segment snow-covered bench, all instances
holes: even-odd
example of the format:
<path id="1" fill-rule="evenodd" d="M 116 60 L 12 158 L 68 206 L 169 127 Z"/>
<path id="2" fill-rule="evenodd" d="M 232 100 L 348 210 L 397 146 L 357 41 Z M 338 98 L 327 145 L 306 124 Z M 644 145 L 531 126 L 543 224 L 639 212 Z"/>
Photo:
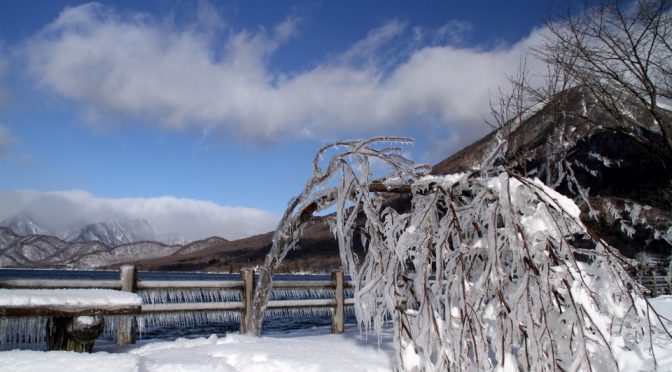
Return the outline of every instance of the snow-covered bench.
<path id="1" fill-rule="evenodd" d="M 0 289 L 0 317 L 19 316 L 45 316 L 50 317 L 48 332 L 49 349 L 63 349 L 79 351 L 91 351 L 95 339 L 101 334 L 104 327 L 103 315 L 131 315 L 140 313 L 142 304 L 141 297 L 134 293 L 108 289 Z"/>
<path id="2" fill-rule="evenodd" d="M 140 296 L 134 293 L 107 289 L 0 289 L 0 316 L 71 316 L 140 314 L 142 301 Z"/>

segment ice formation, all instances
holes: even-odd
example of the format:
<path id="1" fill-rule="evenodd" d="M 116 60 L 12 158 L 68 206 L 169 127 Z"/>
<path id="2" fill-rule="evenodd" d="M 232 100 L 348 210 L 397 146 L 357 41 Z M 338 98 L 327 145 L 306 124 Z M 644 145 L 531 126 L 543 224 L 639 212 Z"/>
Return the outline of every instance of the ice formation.
<path id="1" fill-rule="evenodd" d="M 398 148 L 375 148 L 380 139 L 340 143 L 340 153 L 329 160 L 327 169 L 315 165 L 315 173 L 300 196 L 292 201 L 277 231 L 273 247 L 262 270 L 271 274 L 299 236 L 302 225 L 313 212 L 336 207 L 332 228 L 338 240 L 342 263 L 355 284 L 355 313 L 362 326 L 382 331 L 384 322 L 391 321 L 395 329 L 396 368 L 404 371 L 439 370 L 610 370 L 625 369 L 635 358 L 643 368 L 656 368 L 652 344 L 652 327 L 659 319 L 625 269 L 629 262 L 610 246 L 587 230 L 579 218 L 580 211 L 573 201 L 557 193 L 539 181 L 521 177 L 493 163 L 506 144 L 502 143 L 479 171 L 458 175 L 422 177 L 421 169 L 402 157 Z M 411 205 L 410 210 L 393 209 L 381 192 L 372 192 L 372 164 L 374 160 L 391 168 L 395 187 L 400 188 L 399 178 L 405 179 Z M 263 314 L 271 281 L 258 285 L 255 307 Z M 359 235 L 366 252 L 362 258 L 353 252 L 353 242 Z M 322 149 L 314 161 L 316 165 L 322 156 Z"/>

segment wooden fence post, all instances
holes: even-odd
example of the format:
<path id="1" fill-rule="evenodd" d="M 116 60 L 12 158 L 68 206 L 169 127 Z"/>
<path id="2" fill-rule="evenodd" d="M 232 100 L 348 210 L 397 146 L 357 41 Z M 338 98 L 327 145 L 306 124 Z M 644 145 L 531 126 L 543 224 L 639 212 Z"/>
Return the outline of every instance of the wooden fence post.
<path id="1" fill-rule="evenodd" d="M 652 276 L 652 280 L 653 284 L 652 289 L 652 297 L 657 297 L 658 293 L 657 284 L 655 268 L 651 272 Z"/>
<path id="2" fill-rule="evenodd" d="M 119 316 L 119 322 L 117 332 L 117 344 L 121 345 L 136 344 L 136 334 L 137 322 L 135 316 Z M 122 286 L 121 291 L 137 293 L 137 268 L 133 265 L 122 265 L 120 268 L 120 278 Z"/>
<path id="3" fill-rule="evenodd" d="M 241 295 L 241 300 L 243 307 L 240 318 L 240 334 L 246 334 L 248 330 L 247 328 L 250 321 L 252 306 L 253 295 L 254 287 L 254 271 L 251 269 L 243 269 L 240 274 L 243 282 L 243 289 Z"/>
<path id="4" fill-rule="evenodd" d="M 331 278 L 334 284 L 334 298 L 336 303 L 334 309 L 332 317 L 331 330 L 332 333 L 344 333 L 344 275 L 343 271 L 335 271 L 331 273 Z"/>

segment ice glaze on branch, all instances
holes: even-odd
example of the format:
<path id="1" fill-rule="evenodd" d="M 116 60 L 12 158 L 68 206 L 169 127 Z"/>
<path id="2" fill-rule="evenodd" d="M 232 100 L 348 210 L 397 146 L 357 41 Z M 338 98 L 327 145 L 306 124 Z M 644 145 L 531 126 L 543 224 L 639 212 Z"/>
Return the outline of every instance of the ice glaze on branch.
<path id="1" fill-rule="evenodd" d="M 347 193 L 347 199 L 354 204 L 353 210 L 357 210 L 358 206 L 357 200 L 364 194 L 371 192 L 407 192 L 410 188 L 408 183 L 429 170 L 428 165 L 416 165 L 410 160 L 400 155 L 401 149 L 397 147 L 375 147 L 387 143 L 409 145 L 413 143 L 411 139 L 400 137 L 376 137 L 367 140 L 343 141 L 323 146 L 317 153 L 313 161 L 313 176 L 306 184 L 301 194 L 290 201 L 274 235 L 271 249 L 267 255 L 257 283 L 254 296 L 252 314 L 246 329 L 249 333 L 257 336 L 261 334 L 264 312 L 272 286 L 272 276 L 288 252 L 294 248 L 300 236 L 303 227 L 315 213 L 328 208 L 338 202 L 344 191 Z M 377 159 L 383 163 L 401 183 L 389 184 L 371 180 L 372 174 L 370 167 L 370 159 Z M 343 185 L 337 188 L 327 184 L 336 177 L 347 178 L 351 180 L 346 190 L 342 190 Z M 331 157 L 326 168 L 320 166 L 321 161 L 328 151 L 337 151 L 336 155 Z"/>

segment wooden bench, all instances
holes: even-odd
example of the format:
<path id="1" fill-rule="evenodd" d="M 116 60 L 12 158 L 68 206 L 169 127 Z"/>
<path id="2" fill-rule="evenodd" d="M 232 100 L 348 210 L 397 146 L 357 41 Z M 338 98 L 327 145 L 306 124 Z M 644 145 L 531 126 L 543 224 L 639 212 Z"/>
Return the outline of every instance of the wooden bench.
<path id="1" fill-rule="evenodd" d="M 102 333 L 104 327 L 104 315 L 133 315 L 140 314 L 142 309 L 142 302 L 141 297 L 134 293 L 108 289 L 0 289 L 0 316 L 5 317 L 40 316 L 49 317 L 47 332 L 48 345 L 50 350 L 70 350 L 84 352 L 91 352 L 94 340 Z"/>

